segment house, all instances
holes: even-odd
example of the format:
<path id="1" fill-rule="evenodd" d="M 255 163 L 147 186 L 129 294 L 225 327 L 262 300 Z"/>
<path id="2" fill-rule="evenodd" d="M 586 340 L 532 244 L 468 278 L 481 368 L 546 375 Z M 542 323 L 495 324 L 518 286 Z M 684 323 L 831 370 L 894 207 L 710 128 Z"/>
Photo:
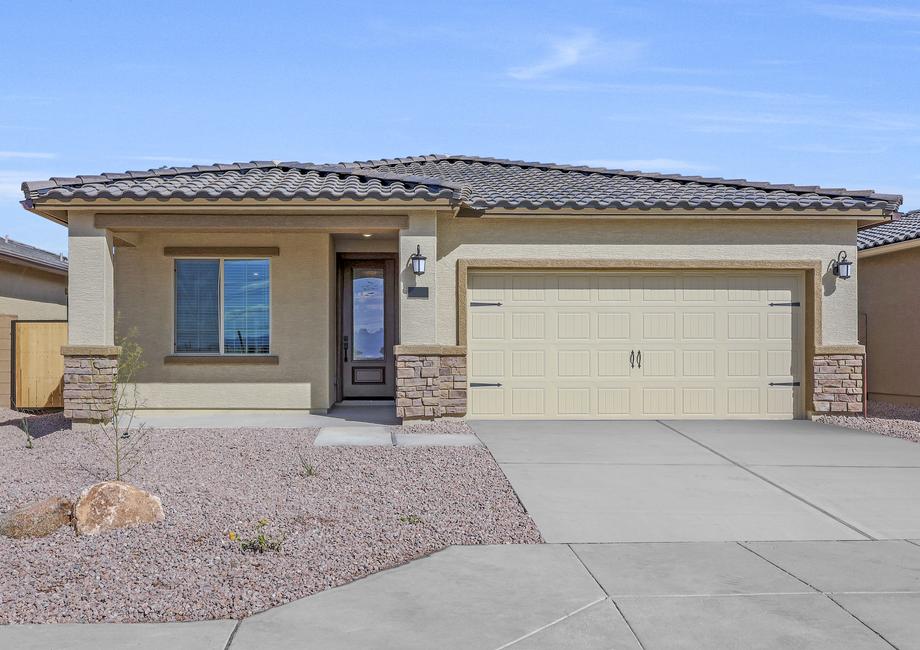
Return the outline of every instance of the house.
<path id="1" fill-rule="evenodd" d="M 70 247 L 70 324 L 65 385 L 66 412 L 77 420 L 105 417 L 106 406 L 75 385 L 110 388 L 116 355 L 114 325 L 134 333 L 148 363 L 135 382 L 145 407 L 164 409 L 302 409 L 322 413 L 341 400 L 393 399 L 400 418 L 796 418 L 816 412 L 861 411 L 863 347 L 857 341 L 857 278 L 834 275 L 838 259 L 856 257 L 856 229 L 895 214 L 902 197 L 862 191 L 635 172 L 460 156 L 431 155 L 330 165 L 271 162 L 210 165 L 24 182 L 25 209 L 68 227 Z"/>
<path id="2" fill-rule="evenodd" d="M 67 320 L 67 259 L 63 256 L 4 237 L 0 239 L 0 406 L 9 407 L 11 398 L 12 370 L 12 322 L 16 320 Z"/>
<path id="3" fill-rule="evenodd" d="M 867 388 L 869 399 L 920 406 L 920 352 L 915 325 L 920 311 L 920 210 L 897 216 L 895 220 L 861 229 L 858 233 L 859 300 L 861 339 L 866 348 Z"/>

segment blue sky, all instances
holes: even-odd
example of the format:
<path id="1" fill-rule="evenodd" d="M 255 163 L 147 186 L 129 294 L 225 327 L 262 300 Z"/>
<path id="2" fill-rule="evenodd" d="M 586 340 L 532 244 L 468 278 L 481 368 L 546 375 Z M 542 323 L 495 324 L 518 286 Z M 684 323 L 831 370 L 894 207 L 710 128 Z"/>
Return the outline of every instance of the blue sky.
<path id="1" fill-rule="evenodd" d="M 65 230 L 20 209 L 20 181 L 158 166 L 271 159 L 328 162 L 441 152 L 858 188 L 905 194 L 905 208 L 920 208 L 920 2 L 751 2 L 732 0 L 566 2 L 199 2 L 11 2 L 0 4 L 0 233 L 59 252 L 66 249 Z"/>

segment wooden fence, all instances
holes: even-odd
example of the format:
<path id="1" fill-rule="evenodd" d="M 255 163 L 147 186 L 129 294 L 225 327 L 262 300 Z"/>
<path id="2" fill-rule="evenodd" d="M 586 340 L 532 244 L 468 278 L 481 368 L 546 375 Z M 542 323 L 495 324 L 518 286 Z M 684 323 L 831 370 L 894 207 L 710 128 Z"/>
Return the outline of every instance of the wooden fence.
<path id="1" fill-rule="evenodd" d="M 14 315 L 0 315 L 0 408 L 9 408 L 12 404 L 11 400 L 12 390 L 13 364 L 13 356 L 11 347 L 13 322 L 17 317 Z"/>
<path id="2" fill-rule="evenodd" d="M 13 401 L 16 409 L 43 408 L 63 408 L 63 383 L 64 361 L 60 348 L 67 344 L 67 321 L 13 321 L 12 335 L 14 384 Z"/>

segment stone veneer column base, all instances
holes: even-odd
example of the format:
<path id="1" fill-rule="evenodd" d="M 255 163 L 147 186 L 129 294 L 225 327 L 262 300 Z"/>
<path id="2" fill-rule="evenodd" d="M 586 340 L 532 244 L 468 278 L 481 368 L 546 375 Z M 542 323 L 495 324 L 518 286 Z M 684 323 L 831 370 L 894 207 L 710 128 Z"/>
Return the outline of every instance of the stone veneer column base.
<path id="1" fill-rule="evenodd" d="M 116 346 L 73 346 L 69 345 L 62 348 L 64 359 L 63 393 L 64 403 L 64 416 L 76 423 L 106 422 L 112 418 L 116 375 L 120 348 Z"/>
<path id="2" fill-rule="evenodd" d="M 435 419 L 443 417 L 461 417 L 466 414 L 467 400 L 467 367 L 465 346 L 399 345 L 395 347 L 396 369 L 396 415 L 404 420 L 413 419 Z"/>
<path id="3" fill-rule="evenodd" d="M 816 414 L 858 414 L 863 412 L 863 354 L 816 354 L 813 361 L 814 373 L 814 410 Z"/>

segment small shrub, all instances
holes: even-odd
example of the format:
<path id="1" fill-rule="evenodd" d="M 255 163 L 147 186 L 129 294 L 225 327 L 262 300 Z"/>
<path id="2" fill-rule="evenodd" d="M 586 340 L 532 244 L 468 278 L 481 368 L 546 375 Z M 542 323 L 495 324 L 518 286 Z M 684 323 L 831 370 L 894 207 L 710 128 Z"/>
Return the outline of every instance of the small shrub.
<path id="1" fill-rule="evenodd" d="M 30 450 L 34 448 L 33 441 L 33 437 L 30 432 L 28 418 L 23 417 L 21 420 L 21 429 L 24 431 L 26 440 L 25 447 Z"/>
<path id="2" fill-rule="evenodd" d="M 298 451 L 298 456 L 301 467 L 301 473 L 303 477 L 307 478 L 311 478 L 317 476 L 317 470 L 315 466 L 306 458 L 300 453 Z"/>
<path id="3" fill-rule="evenodd" d="M 256 525 L 255 537 L 248 538 L 240 538 L 235 531 L 228 532 L 228 537 L 231 542 L 238 542 L 242 551 L 246 552 L 263 553 L 267 551 L 278 552 L 281 550 L 284 540 L 284 536 L 276 537 L 270 537 L 264 532 L 269 523 L 267 519 L 261 518 Z"/>
<path id="4" fill-rule="evenodd" d="M 411 514 L 403 515 L 398 518 L 401 523 L 412 525 L 417 525 L 423 523 L 423 519 L 417 515 Z"/>

